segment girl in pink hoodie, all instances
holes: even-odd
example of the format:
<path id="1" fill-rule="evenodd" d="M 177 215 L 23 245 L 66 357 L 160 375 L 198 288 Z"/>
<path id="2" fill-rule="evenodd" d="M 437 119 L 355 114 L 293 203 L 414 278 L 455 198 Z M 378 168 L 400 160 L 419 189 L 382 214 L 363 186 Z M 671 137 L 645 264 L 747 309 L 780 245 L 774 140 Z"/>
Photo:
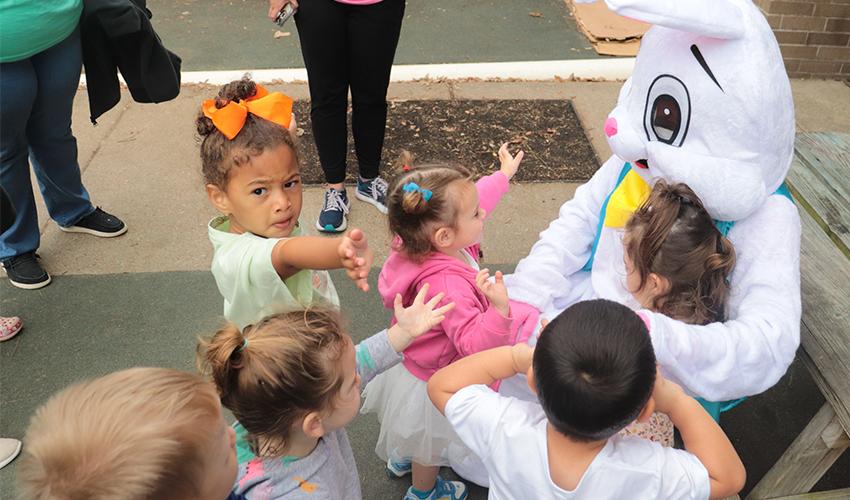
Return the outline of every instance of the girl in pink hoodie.
<path id="1" fill-rule="evenodd" d="M 388 473 L 398 477 L 412 472 L 412 485 L 405 496 L 406 500 L 437 498 L 463 499 L 467 496 L 464 483 L 443 481 L 438 475 L 439 467 L 448 465 L 448 447 L 452 446 L 454 458 L 463 445 L 446 420 L 433 406 L 427 396 L 427 381 L 438 370 L 463 357 L 477 352 L 527 339 L 537 323 L 538 311 L 530 306 L 509 300 L 500 271 L 491 282 L 489 270 L 479 268 L 480 250 L 484 221 L 508 189 L 510 179 L 518 169 L 524 153 L 511 156 L 505 143 L 499 150 L 500 171 L 474 182 L 469 171 L 463 167 L 438 164 L 409 169 L 395 180 L 388 193 L 389 226 L 394 236 L 393 247 L 379 277 L 379 291 L 387 307 L 392 308 L 395 295 L 400 293 L 405 304 L 413 300 L 419 289 L 428 284 L 429 294 L 444 293 L 446 302 L 454 302 L 455 306 L 442 323 L 419 338 L 405 350 L 403 363 L 377 377 L 366 387 L 363 411 L 377 413 L 381 426 L 376 452 L 387 464 Z"/>

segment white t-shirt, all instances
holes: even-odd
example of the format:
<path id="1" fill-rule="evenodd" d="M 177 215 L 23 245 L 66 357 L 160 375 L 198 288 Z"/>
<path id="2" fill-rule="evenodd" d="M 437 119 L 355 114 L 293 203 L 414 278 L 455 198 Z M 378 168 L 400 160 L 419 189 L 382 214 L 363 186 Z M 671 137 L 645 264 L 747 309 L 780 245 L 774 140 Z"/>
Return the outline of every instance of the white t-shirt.
<path id="1" fill-rule="evenodd" d="M 575 490 L 569 491 L 562 489 L 553 482 L 549 473 L 547 438 L 546 432 L 548 421 L 539 404 L 503 396 L 482 385 L 465 387 L 450 398 L 445 409 L 445 414 L 459 436 L 483 461 L 490 478 L 489 500 L 533 499 L 537 500 L 554 499 L 708 499 L 710 491 L 708 472 L 695 456 L 683 450 L 665 448 L 656 443 L 633 436 L 615 436 L 610 439 L 588 467 Z"/>

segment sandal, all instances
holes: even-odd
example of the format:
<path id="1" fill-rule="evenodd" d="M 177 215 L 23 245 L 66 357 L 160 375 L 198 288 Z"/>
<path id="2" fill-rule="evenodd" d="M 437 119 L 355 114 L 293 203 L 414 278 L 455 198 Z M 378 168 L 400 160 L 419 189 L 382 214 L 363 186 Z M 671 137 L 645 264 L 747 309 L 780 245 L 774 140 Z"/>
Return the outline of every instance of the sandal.
<path id="1" fill-rule="evenodd" d="M 19 317 L 4 317 L 0 316 L 0 342 L 9 340 L 19 333 L 23 326 L 22 322 Z"/>

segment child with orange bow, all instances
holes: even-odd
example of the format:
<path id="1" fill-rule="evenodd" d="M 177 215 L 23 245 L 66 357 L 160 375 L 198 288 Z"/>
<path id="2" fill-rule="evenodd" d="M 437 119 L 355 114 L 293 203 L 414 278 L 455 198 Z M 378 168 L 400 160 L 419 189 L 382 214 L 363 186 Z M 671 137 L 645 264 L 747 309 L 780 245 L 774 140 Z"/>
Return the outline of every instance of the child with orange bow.
<path id="1" fill-rule="evenodd" d="M 215 218 L 208 224 L 208 234 L 214 248 L 212 271 L 224 300 L 224 316 L 242 329 L 268 315 L 321 302 L 339 307 L 338 296 L 326 270 L 342 267 L 361 290 L 368 291 L 367 276 L 374 258 L 362 231 L 355 229 L 343 237 L 329 238 L 303 235 L 299 219 L 302 206 L 302 192 L 298 152 L 293 137 L 292 99 L 279 92 L 270 92 L 246 77 L 223 86 L 215 99 L 206 100 L 196 120 L 197 131 L 201 137 L 202 168 L 209 200 L 223 215 Z"/>

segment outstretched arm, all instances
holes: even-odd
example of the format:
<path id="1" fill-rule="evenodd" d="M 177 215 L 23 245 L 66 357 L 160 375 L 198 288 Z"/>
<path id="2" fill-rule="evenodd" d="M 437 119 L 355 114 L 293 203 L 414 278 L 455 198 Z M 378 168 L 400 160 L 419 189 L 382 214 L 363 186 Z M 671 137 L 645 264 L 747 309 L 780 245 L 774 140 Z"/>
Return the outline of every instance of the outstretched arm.
<path id="1" fill-rule="evenodd" d="M 731 278 L 732 293 L 728 305 L 729 321 L 702 326 L 688 325 L 656 313 L 647 312 L 651 325 L 650 331 L 657 358 L 668 376 L 680 383 L 691 393 L 711 401 L 721 401 L 758 394 L 774 385 L 783 375 L 794 358 L 799 342 L 801 310 L 799 264 L 801 228 L 796 207 L 783 197 L 773 195 L 758 212 L 733 227 L 730 236 L 739 258 Z"/>
<path id="2" fill-rule="evenodd" d="M 285 279 L 304 269 L 314 269 L 319 270 L 344 268 L 349 278 L 353 280 L 364 291 L 368 291 L 367 277 L 373 261 L 373 254 L 362 231 L 358 229 L 354 229 L 345 236 L 336 238 L 329 238 L 317 236 L 301 236 L 280 240 L 275 246 L 272 253 L 272 263 L 281 279 Z"/>
<path id="3" fill-rule="evenodd" d="M 527 257 L 519 262 L 514 273 L 504 278 L 512 299 L 533 305 L 542 312 L 550 309 L 551 304 L 571 292 L 570 276 L 580 271 L 590 257 L 592 244 L 595 238 L 601 207 L 608 194 L 613 190 L 624 164 L 618 157 L 612 156 L 587 183 L 578 188 L 573 199 L 563 204 L 558 217 L 543 231 Z"/>
<path id="4" fill-rule="evenodd" d="M 444 414 L 446 404 L 452 396 L 464 387 L 477 384 L 490 385 L 495 381 L 504 379 L 519 373 L 526 373 L 531 365 L 533 354 L 533 349 L 525 344 L 519 344 L 512 346 L 507 346 L 486 350 L 461 359 L 454 363 L 441 369 L 430 378 L 428 384 L 429 397 L 440 412 Z"/>

